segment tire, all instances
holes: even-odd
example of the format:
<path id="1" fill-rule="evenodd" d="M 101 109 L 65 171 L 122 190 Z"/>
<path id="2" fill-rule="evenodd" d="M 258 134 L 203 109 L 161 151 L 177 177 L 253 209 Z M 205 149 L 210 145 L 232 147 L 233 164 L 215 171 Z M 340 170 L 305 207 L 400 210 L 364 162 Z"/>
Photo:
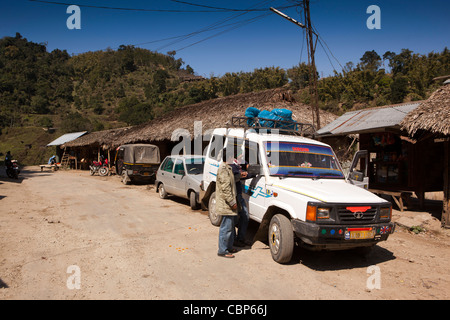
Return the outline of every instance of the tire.
<path id="1" fill-rule="evenodd" d="M 294 235 L 292 226 L 290 220 L 285 216 L 281 214 L 277 214 L 272 217 L 270 222 L 268 235 L 269 245 L 271 253 L 273 260 L 281 264 L 287 263 L 291 261 L 294 247 Z"/>
<path id="2" fill-rule="evenodd" d="M 168 196 L 168 195 L 164 187 L 163 183 L 162 182 L 159 186 L 158 190 L 160 198 L 162 199 L 166 199 Z"/>
<path id="3" fill-rule="evenodd" d="M 90 174 L 92 177 L 95 173 L 95 169 L 91 166 L 90 167 Z"/>
<path id="4" fill-rule="evenodd" d="M 220 226 L 220 225 L 222 221 L 222 215 L 217 215 L 216 210 L 216 192 L 213 192 L 210 197 L 209 199 L 208 208 L 208 215 L 211 223 L 215 226 Z"/>
<path id="5" fill-rule="evenodd" d="M 99 175 L 102 176 L 107 176 L 109 172 L 109 171 L 108 167 L 103 167 L 99 168 Z"/>
<path id="6" fill-rule="evenodd" d="M 131 179 L 129 178 L 127 173 L 125 172 L 123 172 L 122 179 L 122 183 L 125 185 L 129 185 L 131 181 Z"/>
<path id="7" fill-rule="evenodd" d="M 195 191 L 191 191 L 189 194 L 190 206 L 192 210 L 196 210 L 199 209 L 199 204 L 198 204 L 196 199 L 197 197 L 196 198 L 196 193 Z"/>

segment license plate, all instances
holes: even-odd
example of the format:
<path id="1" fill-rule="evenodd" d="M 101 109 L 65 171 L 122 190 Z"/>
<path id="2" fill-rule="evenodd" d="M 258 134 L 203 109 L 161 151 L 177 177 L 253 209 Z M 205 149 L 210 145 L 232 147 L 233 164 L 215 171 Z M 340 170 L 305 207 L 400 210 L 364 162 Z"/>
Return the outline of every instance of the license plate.
<path id="1" fill-rule="evenodd" d="M 371 228 L 350 228 L 346 230 L 345 237 L 346 240 L 354 240 L 369 239 L 373 239 L 375 235 L 375 231 Z"/>
<path id="2" fill-rule="evenodd" d="M 150 173 L 148 172 L 144 172 L 143 175 L 146 176 L 150 175 Z"/>

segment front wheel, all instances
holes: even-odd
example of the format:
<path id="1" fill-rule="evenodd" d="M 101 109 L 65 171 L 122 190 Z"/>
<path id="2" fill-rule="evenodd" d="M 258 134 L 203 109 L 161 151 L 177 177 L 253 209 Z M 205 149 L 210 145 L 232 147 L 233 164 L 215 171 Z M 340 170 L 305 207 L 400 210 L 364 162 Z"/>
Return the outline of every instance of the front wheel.
<path id="1" fill-rule="evenodd" d="M 292 226 L 290 220 L 285 216 L 281 214 L 277 214 L 272 217 L 269 227 L 269 232 L 268 236 L 269 244 L 270 249 L 273 260 L 281 264 L 290 262 L 292 258 L 293 251 L 294 247 L 294 235 Z"/>
<path id="2" fill-rule="evenodd" d="M 195 191 L 191 191 L 189 195 L 190 205 L 190 206 L 192 210 L 196 210 L 199 209 L 199 204 L 197 202 L 196 197 L 196 193 Z"/>
<path id="3" fill-rule="evenodd" d="M 209 212 L 209 218 L 211 222 L 214 226 L 220 226 L 222 221 L 222 215 L 218 215 L 217 213 L 216 206 L 216 192 L 213 192 L 210 197 L 208 206 Z"/>
<path id="4" fill-rule="evenodd" d="M 102 176 L 106 176 L 108 175 L 109 171 L 108 167 L 101 167 L 99 170 L 99 175 Z"/>

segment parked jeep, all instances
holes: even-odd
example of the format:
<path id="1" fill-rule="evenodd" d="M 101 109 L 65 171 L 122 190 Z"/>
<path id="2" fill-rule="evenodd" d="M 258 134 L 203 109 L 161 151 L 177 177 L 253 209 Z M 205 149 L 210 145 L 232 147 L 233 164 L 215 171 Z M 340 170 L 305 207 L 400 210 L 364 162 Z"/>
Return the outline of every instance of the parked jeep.
<path id="1" fill-rule="evenodd" d="M 200 205 L 199 197 L 200 185 L 203 175 L 203 170 L 205 158 L 202 156 L 197 156 L 169 156 L 165 158 L 157 172 L 155 184 L 156 190 L 162 199 L 167 198 L 169 194 L 188 199 L 190 200 L 190 205 L 193 210 L 198 209 Z"/>
<path id="2" fill-rule="evenodd" d="M 209 216 L 213 225 L 220 225 L 220 218 L 215 211 L 215 183 L 223 148 L 230 150 L 237 147 L 241 149 L 249 171 L 257 175 L 253 178 L 245 180 L 243 197 L 248 203 L 250 218 L 261 224 L 255 238 L 260 241 L 262 237 L 268 240 L 273 259 L 280 263 L 288 263 L 291 259 L 295 243 L 316 250 L 327 249 L 332 250 L 356 248 L 360 247 L 371 248 L 380 241 L 387 240 L 389 234 L 394 233 L 394 225 L 391 221 L 391 203 L 360 187 L 353 185 L 343 173 L 335 153 L 329 145 L 312 139 L 300 136 L 294 130 L 276 134 L 274 130 L 235 128 L 218 128 L 213 131 L 206 155 L 201 193 L 202 205 L 209 210 Z"/>

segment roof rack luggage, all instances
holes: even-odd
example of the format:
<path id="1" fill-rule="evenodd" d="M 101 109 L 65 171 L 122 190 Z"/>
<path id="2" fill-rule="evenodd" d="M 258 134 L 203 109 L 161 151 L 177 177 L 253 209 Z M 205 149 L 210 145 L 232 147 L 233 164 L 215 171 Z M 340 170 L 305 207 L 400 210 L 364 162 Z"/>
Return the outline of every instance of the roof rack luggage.
<path id="1" fill-rule="evenodd" d="M 255 117 L 251 118 L 245 117 L 232 117 L 231 122 L 228 127 L 240 128 L 249 129 L 255 129 L 258 133 L 260 130 L 264 130 L 264 132 L 271 133 L 272 131 L 276 131 L 276 133 L 284 134 L 288 134 L 302 136 L 314 136 L 315 130 L 316 132 L 314 125 L 306 123 L 302 123 L 294 121 L 283 120 L 267 119 Z"/>

